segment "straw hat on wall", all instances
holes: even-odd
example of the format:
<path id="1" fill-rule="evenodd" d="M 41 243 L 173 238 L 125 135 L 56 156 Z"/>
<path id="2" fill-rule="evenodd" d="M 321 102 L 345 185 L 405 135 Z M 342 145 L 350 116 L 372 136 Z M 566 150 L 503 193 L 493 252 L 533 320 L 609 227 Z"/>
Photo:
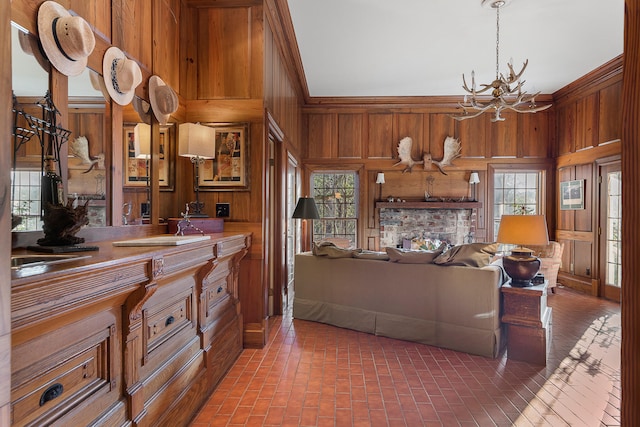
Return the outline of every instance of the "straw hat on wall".
<path id="1" fill-rule="evenodd" d="M 124 53 L 118 47 L 110 47 L 105 53 L 103 60 L 103 76 L 108 93 L 115 102 L 121 105 L 128 105 L 132 100 L 134 96 L 136 87 L 142 82 L 142 74 L 139 66 L 135 61 L 128 59 Z"/>
<path id="2" fill-rule="evenodd" d="M 72 15 L 61 5 L 53 1 L 44 1 L 39 8 L 37 20 L 39 36 L 42 47 L 49 60 L 56 69 L 67 76 L 76 76 L 82 73 L 86 67 L 87 61 L 95 46 L 95 40 L 93 32 L 88 23 L 81 17 Z"/>
<path id="3" fill-rule="evenodd" d="M 163 81 L 160 77 L 154 75 L 149 78 L 149 96 L 153 112 L 158 121 L 161 125 L 165 125 L 171 115 L 178 109 L 179 103 L 178 97 L 174 90 Z"/>

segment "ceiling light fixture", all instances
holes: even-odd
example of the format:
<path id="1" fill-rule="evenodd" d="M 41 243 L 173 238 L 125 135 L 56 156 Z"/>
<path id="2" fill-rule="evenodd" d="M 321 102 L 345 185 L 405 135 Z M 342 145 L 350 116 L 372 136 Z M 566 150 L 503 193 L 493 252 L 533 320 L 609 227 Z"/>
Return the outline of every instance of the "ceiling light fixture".
<path id="1" fill-rule="evenodd" d="M 480 84 L 481 88 L 477 89 L 475 81 L 475 71 L 471 72 L 471 89 L 467 84 L 463 73 L 463 87 L 471 96 L 465 94 L 463 103 L 458 103 L 459 107 L 463 109 L 463 113 L 450 116 L 458 121 L 476 117 L 488 111 L 493 111 L 495 115 L 491 122 L 503 121 L 506 119 L 500 115 L 503 110 L 510 110 L 520 113 L 533 113 L 547 109 L 552 105 L 536 106 L 535 98 L 540 92 L 531 95 L 522 89 L 524 82 L 521 78 L 528 64 L 528 58 L 524 63 L 522 69 L 516 74 L 511 61 L 507 64 L 508 72 L 506 76 L 499 72 L 499 61 L 500 9 L 508 4 L 512 0 L 482 0 L 482 6 L 496 9 L 496 78 L 491 84 Z M 478 96 L 490 90 L 492 98 L 485 100 L 479 99 Z"/>

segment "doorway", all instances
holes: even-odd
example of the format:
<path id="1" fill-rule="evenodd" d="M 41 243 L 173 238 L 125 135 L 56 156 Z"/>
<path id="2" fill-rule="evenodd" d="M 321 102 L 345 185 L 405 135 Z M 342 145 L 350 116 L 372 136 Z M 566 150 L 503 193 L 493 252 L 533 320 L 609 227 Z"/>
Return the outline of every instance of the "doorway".
<path id="1" fill-rule="evenodd" d="M 622 187 L 621 162 L 617 161 L 612 163 L 601 165 L 599 169 L 600 197 L 599 234 L 600 242 L 599 246 L 600 258 L 599 270 L 600 274 L 600 284 L 599 294 L 605 298 L 619 302 L 620 298 L 622 278 L 622 238 L 621 234 L 622 214 Z"/>

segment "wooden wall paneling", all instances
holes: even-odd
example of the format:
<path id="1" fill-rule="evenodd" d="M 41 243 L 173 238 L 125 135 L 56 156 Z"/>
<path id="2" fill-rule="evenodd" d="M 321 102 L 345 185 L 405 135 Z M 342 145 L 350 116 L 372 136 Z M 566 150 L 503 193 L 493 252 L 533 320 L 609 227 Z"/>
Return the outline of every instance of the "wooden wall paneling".
<path id="1" fill-rule="evenodd" d="M 334 149 L 333 132 L 333 128 L 332 124 L 334 120 L 334 115 L 330 114 L 308 114 L 308 129 L 307 142 L 308 158 L 312 159 L 333 158 L 337 158 L 337 150 Z"/>
<path id="2" fill-rule="evenodd" d="M 575 151 L 576 125 L 576 103 L 569 103 L 557 108 L 557 134 L 558 132 L 557 143 L 558 155 L 566 154 Z"/>
<path id="3" fill-rule="evenodd" d="M 143 70 L 143 75 L 151 73 L 153 69 L 152 44 L 153 43 L 152 36 L 152 0 L 139 0 L 135 1 L 125 0 L 113 0 L 112 5 L 112 12 L 113 20 L 112 25 L 113 35 L 112 39 L 113 45 L 117 46 L 131 58 L 135 59 Z"/>
<path id="4" fill-rule="evenodd" d="M 557 213 L 557 223 L 556 228 L 559 230 L 563 230 L 574 231 L 574 211 L 568 210 L 560 210 L 560 183 L 566 181 L 574 180 L 574 167 L 565 167 L 557 170 L 558 179 L 557 180 L 556 189 Z"/>
<path id="5" fill-rule="evenodd" d="M 393 113 L 369 113 L 367 116 L 367 132 L 368 138 L 365 142 L 364 154 L 366 158 L 373 159 L 391 159 L 397 157 L 397 141 L 394 140 L 393 131 Z"/>
<path id="6" fill-rule="evenodd" d="M 429 146 L 428 151 L 434 159 L 442 159 L 444 151 L 444 141 L 447 136 L 455 137 L 456 133 L 456 121 L 447 114 L 435 113 L 431 113 L 429 116 L 430 125 L 429 132 Z M 463 145 L 466 142 L 462 141 Z"/>
<path id="7" fill-rule="evenodd" d="M 412 150 L 412 158 L 415 160 L 422 159 L 422 155 L 428 152 L 429 146 L 428 141 L 425 137 L 424 132 L 424 124 L 423 126 L 424 115 L 420 113 L 395 113 L 395 119 L 396 139 L 395 143 L 394 158 L 398 158 L 397 145 L 401 139 L 407 136 L 411 137 L 413 141 Z"/>
<path id="8" fill-rule="evenodd" d="M 457 136 L 460 140 L 462 147 L 461 149 L 462 157 L 486 157 L 486 143 L 487 135 L 490 134 L 487 128 L 496 125 L 492 122 L 491 124 L 488 113 L 477 118 L 465 120 L 457 123 Z"/>
<path id="9" fill-rule="evenodd" d="M 593 183 L 594 175 L 594 167 L 593 163 L 575 166 L 575 180 L 584 180 L 584 209 L 580 209 L 573 211 L 575 215 L 575 224 L 574 231 L 593 231 L 594 214 L 593 213 L 593 195 L 594 187 Z"/>
<path id="10" fill-rule="evenodd" d="M 508 116 L 505 121 L 492 123 L 488 123 L 488 133 L 486 152 L 486 157 L 516 157 L 518 154 L 518 148 L 525 142 L 521 139 L 518 139 L 519 118 L 517 113 Z"/>
<path id="11" fill-rule="evenodd" d="M 337 114 L 338 129 L 337 146 L 339 158 L 362 158 L 363 146 L 363 115 L 360 113 L 349 113 L 347 114 Z"/>
<path id="12" fill-rule="evenodd" d="M 252 21 L 250 8 L 208 8 L 199 10 L 198 35 L 198 56 L 197 60 L 198 68 L 198 99 L 235 98 L 251 98 L 251 50 L 252 46 L 250 34 Z"/>
<path id="13" fill-rule="evenodd" d="M 576 102 L 576 129 L 575 150 L 578 151 L 590 147 L 598 146 L 598 125 L 599 113 L 598 111 L 599 101 L 598 92 L 583 97 Z"/>
<path id="14" fill-rule="evenodd" d="M 179 71 L 180 84 L 174 88 L 183 98 L 190 99 L 198 99 L 198 71 L 199 65 L 197 61 L 200 43 L 198 37 L 200 33 L 198 28 L 199 18 L 198 9 L 186 7 L 182 4 L 181 11 L 181 23 L 179 27 L 180 34 Z"/>
<path id="15" fill-rule="evenodd" d="M 518 114 L 518 157 L 525 158 L 552 158 L 550 137 L 549 130 L 549 120 L 550 114 L 546 111 L 541 112 L 522 114 Z"/>
<path id="16" fill-rule="evenodd" d="M 591 277 L 592 273 L 592 254 L 593 246 L 592 242 L 575 240 L 573 243 L 573 268 L 572 274 L 585 277 Z"/>
<path id="17" fill-rule="evenodd" d="M 249 97 L 263 99 L 264 97 L 264 32 L 263 9 L 261 6 L 257 6 L 248 8 L 248 42 L 249 56 L 247 65 L 248 69 L 245 75 L 239 76 L 246 78 L 249 91 Z M 280 92 L 276 98 L 284 102 L 285 88 L 281 86 Z M 282 80 L 286 74 L 283 69 L 278 72 L 278 77 Z M 280 109 L 284 110 L 283 104 Z M 278 65 L 282 63 L 277 61 Z"/>
<path id="18" fill-rule="evenodd" d="M 107 40 L 111 40 L 112 10 L 112 0 L 94 0 L 90 1 L 82 0 L 69 0 L 69 10 L 84 18 L 92 26 L 95 33 Z"/>
<path id="19" fill-rule="evenodd" d="M 179 76 L 180 70 L 180 29 L 181 13 L 180 0 L 165 0 L 161 2 L 156 1 L 152 3 L 153 7 L 152 11 L 153 23 L 152 27 L 153 33 L 153 56 L 152 60 L 153 66 L 153 73 L 161 77 L 166 84 L 170 86 L 175 90 L 179 89 L 180 80 Z"/>
<path id="20" fill-rule="evenodd" d="M 617 82 L 602 89 L 599 94 L 599 102 L 598 111 L 599 115 L 598 124 L 598 143 L 600 144 L 620 139 L 622 128 L 622 82 Z"/>

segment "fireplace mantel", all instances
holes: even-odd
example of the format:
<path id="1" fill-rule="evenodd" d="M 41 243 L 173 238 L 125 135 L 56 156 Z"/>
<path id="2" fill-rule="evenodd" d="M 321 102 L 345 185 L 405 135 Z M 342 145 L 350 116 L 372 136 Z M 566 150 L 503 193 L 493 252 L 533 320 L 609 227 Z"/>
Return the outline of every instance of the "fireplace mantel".
<path id="1" fill-rule="evenodd" d="M 429 201 L 430 202 L 422 201 L 408 201 L 404 202 L 376 202 L 375 207 L 379 209 L 457 209 L 480 209 L 483 204 L 480 202 L 465 201 L 463 202 L 452 202 Z"/>

